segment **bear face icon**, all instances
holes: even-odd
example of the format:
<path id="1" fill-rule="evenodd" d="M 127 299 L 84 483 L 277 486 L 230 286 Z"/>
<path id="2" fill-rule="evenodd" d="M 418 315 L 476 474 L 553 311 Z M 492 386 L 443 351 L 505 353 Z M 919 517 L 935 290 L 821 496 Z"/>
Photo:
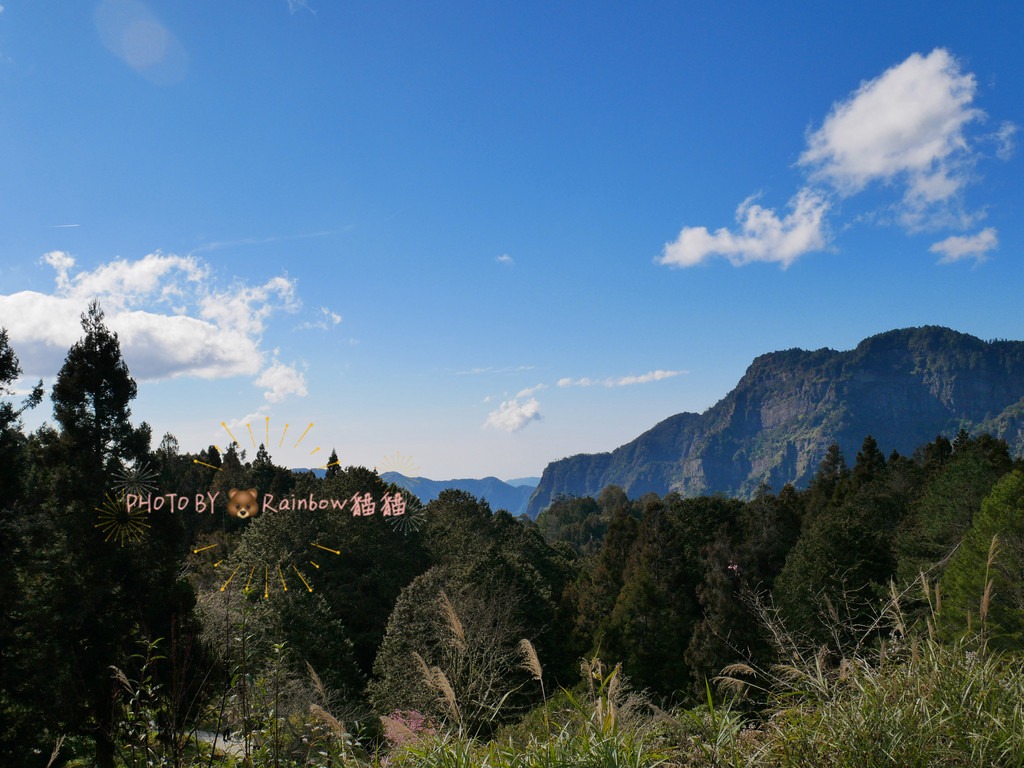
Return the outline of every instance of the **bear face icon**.
<path id="1" fill-rule="evenodd" d="M 232 488 L 229 492 L 228 510 L 229 514 L 236 518 L 245 519 L 253 517 L 257 515 L 259 511 L 257 500 L 257 492 L 255 488 L 247 490 L 240 490 Z"/>

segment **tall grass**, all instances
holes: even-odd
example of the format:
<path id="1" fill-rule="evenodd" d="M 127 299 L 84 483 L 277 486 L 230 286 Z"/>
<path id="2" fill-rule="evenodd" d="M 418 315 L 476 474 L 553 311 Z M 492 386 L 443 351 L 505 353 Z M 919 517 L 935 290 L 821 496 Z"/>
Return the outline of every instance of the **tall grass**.
<path id="1" fill-rule="evenodd" d="M 926 614 L 918 619 L 903 608 L 907 592 L 891 587 L 889 599 L 868 627 L 848 626 L 834 636 L 854 638 L 850 646 L 802 647 L 768 610 L 766 632 L 777 640 L 779 663 L 764 671 L 740 662 L 727 667 L 717 679 L 718 696 L 708 681 L 702 705 L 664 712 L 631 688 L 618 665 L 610 667 L 595 657 L 581 663 L 582 682 L 573 689 L 545 690 L 542 662 L 529 641 L 519 643 L 520 663 L 540 689 L 543 704 L 518 723 L 502 727 L 486 739 L 467 729 L 462 699 L 457 697 L 444 671 L 419 659 L 424 684 L 445 703 L 439 719 L 399 710 L 382 719 L 388 741 L 374 741 L 332 716 L 326 707 L 327 693 L 313 671 L 309 671 L 321 703 L 306 704 L 305 717 L 285 707 L 274 677 L 254 681 L 250 701 L 255 746 L 246 753 L 253 766 L 352 768 L 653 768 L 663 765 L 684 768 L 820 768 L 931 767 L 1024 768 L 1024 656 L 990 650 L 988 614 L 995 596 L 988 575 L 973 628 L 949 641 L 943 641 L 941 597 L 922 574 L 918 582 L 924 591 Z M 145 677 L 134 678 L 121 674 L 118 679 L 135 708 L 126 707 L 124 763 L 161 764 L 160 744 L 146 732 L 151 695 L 144 689 Z M 464 651 L 468 641 L 454 607 L 448 602 L 444 609 L 455 650 Z M 191 765 L 233 766 L 234 758 L 207 753 Z M 738 703 L 751 690 L 761 709 Z M 997 542 L 992 542 L 988 569 L 996 556 Z"/>

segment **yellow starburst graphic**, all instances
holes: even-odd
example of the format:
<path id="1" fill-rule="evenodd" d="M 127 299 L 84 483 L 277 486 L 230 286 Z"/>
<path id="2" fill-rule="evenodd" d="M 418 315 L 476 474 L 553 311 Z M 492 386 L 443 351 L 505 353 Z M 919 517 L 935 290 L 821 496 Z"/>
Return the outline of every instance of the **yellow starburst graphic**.
<path id="1" fill-rule="evenodd" d="M 105 541 L 116 541 L 123 547 L 126 541 L 139 542 L 146 531 L 150 526 L 148 522 L 148 514 L 138 507 L 129 510 L 124 494 L 118 496 L 108 493 L 103 504 L 96 508 L 98 515 L 98 521 L 95 527 L 100 529 L 105 535 Z"/>
<path id="2" fill-rule="evenodd" d="M 413 460 L 408 456 L 403 457 L 400 453 L 397 452 L 391 456 L 386 457 L 383 464 L 374 468 L 380 474 L 387 472 L 393 472 L 402 475 L 402 481 L 395 483 L 407 490 L 411 490 L 410 486 L 414 485 L 419 482 L 419 478 L 413 475 L 412 473 L 418 472 L 420 468 L 414 464 Z"/>
<path id="3" fill-rule="evenodd" d="M 296 565 L 287 562 L 288 556 L 277 562 L 256 555 L 235 566 L 220 588 L 221 592 L 245 578 L 245 584 L 241 591 L 247 594 L 254 593 L 258 596 L 268 597 L 271 591 L 278 587 L 286 593 L 289 589 L 289 580 L 293 588 L 313 592 L 314 588 L 308 573 L 304 574 Z M 265 417 L 263 425 L 258 425 L 255 431 L 251 422 L 245 425 L 253 447 L 256 449 L 255 434 L 263 433 L 263 446 L 269 449 L 271 442 L 271 426 L 269 417 Z M 330 548 L 314 542 L 309 542 L 310 558 L 317 557 L 316 552 L 327 552 L 339 556 L 340 550 Z M 296 449 L 304 442 L 315 425 L 310 421 L 291 446 Z M 277 447 L 282 447 L 288 435 L 291 424 L 285 422 Z M 225 421 L 220 423 L 233 443 L 239 443 Z M 308 563 L 317 570 L 322 566 L 313 559 L 308 559 Z M 321 447 L 317 445 L 308 452 L 313 455 L 321 451 Z M 315 469 L 325 469 L 341 462 L 332 462 Z M 218 569 L 226 560 L 220 560 L 212 565 Z M 197 554 L 213 546 L 192 550 Z M 219 446 L 215 446 L 220 453 L 225 453 Z M 246 524 L 253 524 L 253 517 Z"/>

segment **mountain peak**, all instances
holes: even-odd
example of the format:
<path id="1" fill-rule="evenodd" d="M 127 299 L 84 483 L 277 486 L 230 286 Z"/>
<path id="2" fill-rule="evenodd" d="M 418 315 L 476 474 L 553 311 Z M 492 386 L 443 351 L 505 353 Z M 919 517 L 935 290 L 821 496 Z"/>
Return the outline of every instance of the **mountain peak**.
<path id="1" fill-rule="evenodd" d="M 940 434 L 953 435 L 961 426 L 973 432 L 986 431 L 1007 440 L 1017 453 L 1024 445 L 1024 341 L 988 342 L 940 325 L 889 330 L 864 339 L 853 350 L 839 351 L 827 348 L 810 351 L 796 348 L 756 356 L 734 389 L 703 414 L 681 413 L 664 420 L 640 436 L 610 453 L 577 455 L 548 464 L 528 507 L 533 518 L 559 493 L 597 496 L 606 485 L 618 485 L 632 497 L 651 491 L 662 495 L 673 490 L 687 496 L 715 493 L 749 497 L 763 481 L 777 489 L 789 482 L 801 487 L 809 481 L 831 443 L 836 442 L 847 456 L 853 456 L 866 435 L 872 434 L 885 454 L 894 449 L 906 454 Z"/>

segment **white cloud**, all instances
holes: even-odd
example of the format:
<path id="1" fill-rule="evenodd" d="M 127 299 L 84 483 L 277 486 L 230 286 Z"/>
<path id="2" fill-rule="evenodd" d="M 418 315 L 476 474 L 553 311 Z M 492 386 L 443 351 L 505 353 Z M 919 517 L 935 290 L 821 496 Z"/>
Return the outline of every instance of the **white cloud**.
<path id="1" fill-rule="evenodd" d="M 290 13 L 294 15 L 299 9 L 306 10 L 315 15 L 317 14 L 314 9 L 308 5 L 307 0 L 287 0 L 287 4 L 289 8 Z"/>
<path id="2" fill-rule="evenodd" d="M 625 386 L 633 384 L 640 384 L 658 381 L 689 373 L 685 370 L 671 371 L 659 370 L 655 370 L 639 376 L 628 376 L 622 377 L 616 380 L 611 384 L 606 384 L 606 386 Z"/>
<path id="3" fill-rule="evenodd" d="M 192 284 L 193 288 L 209 278 L 209 271 L 194 258 L 154 253 L 134 262 L 118 259 L 98 267 L 90 272 L 80 272 L 72 277 L 69 272 L 75 265 L 75 259 L 65 252 L 52 251 L 42 256 L 42 261 L 53 267 L 57 273 L 56 281 L 58 291 L 64 296 L 86 302 L 93 298 L 99 299 L 107 310 L 115 311 L 147 299 L 155 298 L 164 299 L 185 294 L 183 288 Z"/>
<path id="4" fill-rule="evenodd" d="M 279 402 L 292 393 L 302 398 L 308 394 L 304 376 L 292 366 L 285 365 L 275 360 L 273 364 L 264 370 L 256 381 L 254 385 L 267 389 L 263 396 L 270 402 Z"/>
<path id="5" fill-rule="evenodd" d="M 601 385 L 611 388 L 658 381 L 690 373 L 686 370 L 668 371 L 659 369 L 637 376 L 610 377 L 604 379 L 580 378 L 582 379 L 561 378 L 556 385 L 563 388 L 575 386 L 580 386 L 584 387 Z"/>
<path id="6" fill-rule="evenodd" d="M 826 239 L 823 229 L 823 218 L 830 205 L 820 194 L 805 187 L 790 202 L 791 213 L 780 219 L 774 211 L 755 204 L 751 197 L 740 204 L 735 214 L 739 227 L 738 234 L 722 227 L 712 234 L 704 227 L 684 227 L 675 241 L 665 245 L 663 253 L 656 261 L 661 264 L 679 267 L 695 266 L 713 255 L 725 256 L 736 267 L 756 261 L 776 262 L 787 268 L 801 254 L 825 248 Z"/>
<path id="7" fill-rule="evenodd" d="M 212 292 L 204 296 L 200 303 L 200 316 L 214 322 L 221 327 L 235 330 L 246 335 L 258 335 L 264 330 L 266 318 L 275 310 L 282 309 L 293 312 L 300 306 L 295 294 L 295 282 L 285 277 L 274 277 L 262 286 L 253 286 L 237 283 L 226 291 Z"/>
<path id="8" fill-rule="evenodd" d="M 529 423 L 534 420 L 540 420 L 541 416 L 539 410 L 540 406 L 536 398 L 531 398 L 522 404 L 516 399 L 502 402 L 497 410 L 491 412 L 482 428 L 491 427 L 512 433 L 520 431 Z"/>
<path id="9" fill-rule="evenodd" d="M 900 199 L 891 207 L 900 223 L 910 230 L 943 227 L 967 228 L 985 213 L 965 211 L 961 192 L 976 176 L 973 170 L 983 155 L 975 145 L 996 142 L 995 156 L 1004 160 L 1012 154 L 1017 125 L 1006 121 L 990 136 L 970 135 L 967 130 L 984 121 L 986 114 L 973 105 L 977 90 L 975 75 L 963 71 L 959 62 L 946 50 L 939 47 L 927 55 L 915 53 L 872 80 L 865 81 L 847 97 L 835 103 L 818 129 L 808 132 L 807 145 L 796 164 L 808 174 L 808 181 L 789 202 L 791 212 L 784 217 L 747 199 L 736 210 L 737 229 L 720 228 L 712 234 L 706 227 L 684 227 L 675 241 L 667 243 L 657 263 L 680 267 L 694 266 L 717 254 L 738 266 L 757 261 L 777 262 L 784 268 L 805 253 L 824 249 L 828 243 L 825 215 L 836 208 L 835 201 L 858 194 L 877 181 L 896 190 Z M 857 221 L 885 220 L 873 215 L 861 215 Z"/>
<path id="10" fill-rule="evenodd" d="M 215 446 L 225 449 L 233 436 L 238 443 L 240 449 L 248 449 L 263 442 L 266 446 L 265 430 L 260 427 L 265 427 L 267 417 L 270 411 L 271 405 L 262 405 L 254 412 L 248 414 L 239 419 L 227 419 L 213 438 Z M 263 441 L 258 439 L 262 431 L 264 437 Z"/>
<path id="11" fill-rule="evenodd" d="M 998 143 L 996 151 L 996 156 L 1001 160 L 1009 160 L 1013 153 L 1016 147 L 1016 135 L 1019 129 L 1014 123 L 1008 121 L 1004 121 L 997 132 L 995 138 Z"/>
<path id="12" fill-rule="evenodd" d="M 307 321 L 297 326 L 297 329 L 303 330 L 310 329 L 329 330 L 329 328 L 342 322 L 342 316 L 330 310 L 326 306 L 321 306 L 319 312 L 319 319 L 315 321 Z"/>
<path id="13" fill-rule="evenodd" d="M 75 273 L 75 259 L 65 252 L 51 250 L 41 260 L 55 270 L 55 291 L 51 294 L 29 291 L 0 296 L 0 325 L 7 328 L 27 376 L 35 378 L 55 376 L 67 352 L 82 336 L 80 317 L 91 299 L 99 299 L 108 326 L 118 334 L 123 354 L 134 377 L 143 381 L 189 376 L 212 379 L 243 375 L 256 376 L 265 365 L 266 353 L 260 349 L 261 336 L 272 312 L 297 310 L 300 304 L 295 294 L 295 282 L 281 276 L 256 287 L 239 281 L 221 290 L 212 285 L 208 267 L 195 258 L 154 253 L 134 261 L 120 259 Z M 281 373 L 264 374 L 271 393 L 297 393 L 298 384 Z"/>
<path id="14" fill-rule="evenodd" d="M 575 380 L 571 378 L 567 377 L 561 379 L 557 382 L 557 386 L 564 388 L 574 386 L 590 386 L 601 383 L 599 381 L 588 378 L 583 378 Z"/>
<path id="15" fill-rule="evenodd" d="M 504 264 L 511 266 L 515 263 L 513 258 L 507 254 L 503 254 L 495 258 L 496 262 Z"/>
<path id="16" fill-rule="evenodd" d="M 516 399 L 523 398 L 531 396 L 537 392 L 547 388 L 546 384 L 541 383 L 531 388 L 527 388 L 520 391 L 516 394 Z"/>
<path id="17" fill-rule="evenodd" d="M 827 181 L 844 195 L 857 193 L 874 180 L 888 181 L 905 174 L 908 197 L 929 202 L 945 199 L 956 193 L 966 182 L 966 176 L 954 161 L 969 152 L 963 128 L 969 123 L 984 118 L 984 112 L 970 106 L 977 89 L 973 73 L 962 74 L 958 63 L 947 50 L 939 48 L 924 56 L 916 53 L 872 80 L 865 82 L 847 99 L 834 105 L 822 126 L 808 137 L 808 147 L 799 160 L 801 164 L 812 168 L 812 177 Z"/>
<path id="18" fill-rule="evenodd" d="M 995 228 L 990 227 L 970 236 L 952 236 L 934 244 L 929 248 L 930 252 L 944 254 L 938 263 L 949 263 L 974 257 L 976 264 L 987 260 L 987 252 L 998 247 L 997 233 Z"/>

